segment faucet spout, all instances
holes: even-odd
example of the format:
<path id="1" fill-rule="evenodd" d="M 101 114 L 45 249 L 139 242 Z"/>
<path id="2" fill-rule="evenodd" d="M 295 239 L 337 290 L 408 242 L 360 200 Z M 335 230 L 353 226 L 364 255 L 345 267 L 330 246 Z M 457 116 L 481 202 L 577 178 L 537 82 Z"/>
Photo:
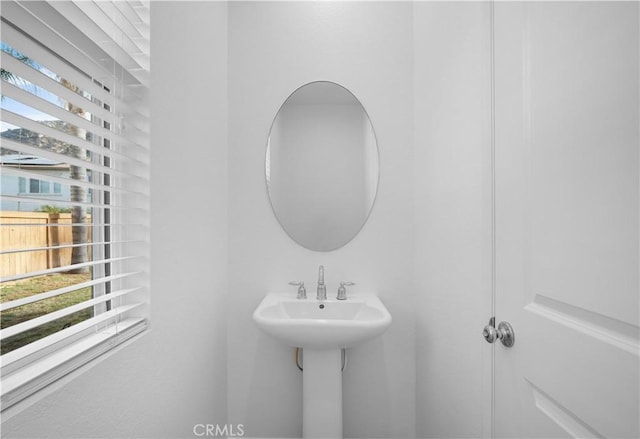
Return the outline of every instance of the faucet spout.
<path id="1" fill-rule="evenodd" d="M 317 300 L 326 300 L 326 287 L 324 283 L 324 268 L 321 264 L 319 267 L 319 273 L 317 289 L 317 297 L 316 295 Z"/>

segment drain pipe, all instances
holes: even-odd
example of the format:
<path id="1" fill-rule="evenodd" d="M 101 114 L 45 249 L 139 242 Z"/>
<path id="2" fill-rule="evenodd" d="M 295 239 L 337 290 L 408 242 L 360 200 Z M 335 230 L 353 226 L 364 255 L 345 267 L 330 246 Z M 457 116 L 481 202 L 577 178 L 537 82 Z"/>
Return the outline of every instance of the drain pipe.
<path id="1" fill-rule="evenodd" d="M 301 348 L 295 348 L 294 355 L 294 360 L 298 369 L 302 372 L 304 370 L 303 365 L 303 352 L 302 354 L 303 349 Z M 341 351 L 342 363 L 341 371 L 344 371 L 345 368 L 347 363 L 347 358 L 346 349 L 342 347 Z"/>

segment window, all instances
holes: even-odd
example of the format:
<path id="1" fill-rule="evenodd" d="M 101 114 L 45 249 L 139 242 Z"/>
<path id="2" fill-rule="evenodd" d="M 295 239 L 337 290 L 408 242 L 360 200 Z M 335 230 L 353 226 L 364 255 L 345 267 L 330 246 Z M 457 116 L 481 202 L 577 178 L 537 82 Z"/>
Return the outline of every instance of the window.
<path id="1" fill-rule="evenodd" d="M 147 2 L 133 1 L 29 2 L 2 1 L 1 65 L 0 176 L 2 180 L 0 199 L 0 278 L 1 402 L 3 411 L 63 376 L 145 330 L 148 321 L 149 159 L 148 108 L 149 46 L 149 12 Z"/>
<path id="2" fill-rule="evenodd" d="M 29 192 L 32 193 L 48 193 L 48 184 L 47 182 L 36 179 L 30 179 L 30 188 Z M 42 186 L 47 185 L 47 187 L 42 189 L 42 192 L 40 188 L 41 184 L 44 185 Z"/>
<path id="3" fill-rule="evenodd" d="M 35 179 L 28 179 L 29 183 L 29 190 L 27 193 L 27 179 L 23 177 L 18 177 L 19 190 L 19 194 L 44 194 L 42 195 L 51 194 L 61 194 L 61 190 L 62 188 L 60 183 L 54 183 L 51 186 L 48 181 L 46 181 Z"/>

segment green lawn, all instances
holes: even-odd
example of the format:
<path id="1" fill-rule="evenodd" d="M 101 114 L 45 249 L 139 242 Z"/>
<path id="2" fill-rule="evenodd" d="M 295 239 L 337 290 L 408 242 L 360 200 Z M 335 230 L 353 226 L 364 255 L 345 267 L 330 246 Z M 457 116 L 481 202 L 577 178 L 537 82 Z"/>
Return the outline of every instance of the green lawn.
<path id="1" fill-rule="evenodd" d="M 82 289 L 8 310 L 0 313 L 0 327 L 3 329 L 14 325 L 75 304 L 90 299 L 92 294 L 91 287 Z M 31 296 L 35 294 L 76 284 L 90 280 L 90 274 L 69 274 L 59 273 L 20 281 L 10 282 L 0 285 L 0 303 Z M 60 330 L 65 327 L 73 325 L 91 317 L 93 308 L 88 308 L 8 338 L 2 341 L 1 354 L 9 352 Z"/>

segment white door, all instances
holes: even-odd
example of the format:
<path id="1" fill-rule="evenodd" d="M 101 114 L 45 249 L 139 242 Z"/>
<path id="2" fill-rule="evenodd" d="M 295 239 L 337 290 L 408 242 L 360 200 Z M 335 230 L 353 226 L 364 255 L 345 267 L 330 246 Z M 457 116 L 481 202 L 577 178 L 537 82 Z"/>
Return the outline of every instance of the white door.
<path id="1" fill-rule="evenodd" d="M 509 349 L 495 342 L 494 409 L 494 433 L 496 437 L 605 437 L 610 438 L 639 437 L 639 364 L 638 360 L 639 292 L 639 108 L 638 29 L 639 13 L 638 2 L 565 2 L 520 3 L 496 2 L 494 11 L 495 47 L 495 304 L 496 322 L 509 321 L 515 332 L 515 345 Z"/>

